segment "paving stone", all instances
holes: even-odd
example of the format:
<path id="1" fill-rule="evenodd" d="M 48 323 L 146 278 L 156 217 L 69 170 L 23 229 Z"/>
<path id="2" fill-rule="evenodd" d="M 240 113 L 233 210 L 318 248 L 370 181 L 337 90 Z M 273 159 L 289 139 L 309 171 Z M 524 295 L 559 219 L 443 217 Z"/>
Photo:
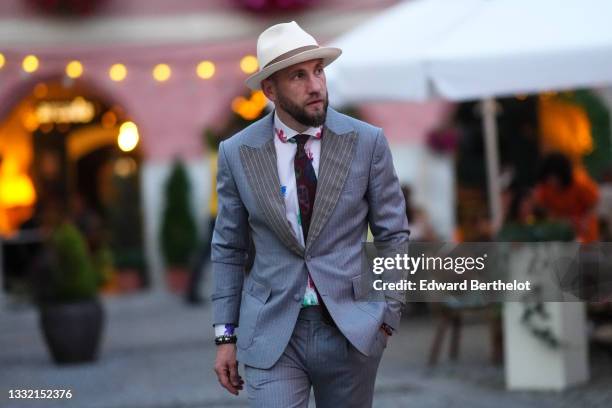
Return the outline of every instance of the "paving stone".
<path id="1" fill-rule="evenodd" d="M 39 330 L 37 312 L 30 306 L 0 310 L 0 407 L 13 408 L 43 407 L 48 408 L 165 408 L 247 407 L 247 398 L 244 392 L 238 397 L 231 396 L 219 386 L 212 368 L 215 350 L 212 340 L 212 331 L 209 307 L 189 308 L 177 297 L 157 293 L 105 299 L 107 323 L 99 361 L 93 364 L 57 367 L 50 360 Z M 437 367 L 429 368 L 425 365 L 433 334 L 434 320 L 430 317 L 404 319 L 400 332 L 392 337 L 382 361 L 376 386 L 374 407 L 386 408 L 405 407 L 441 408 L 456 407 L 484 408 L 545 407 L 612 407 L 612 356 L 602 351 L 592 350 L 592 380 L 587 384 L 561 392 L 510 392 L 505 390 L 503 367 L 490 365 L 487 354 L 488 344 L 486 325 L 476 322 L 466 325 L 463 330 L 460 357 L 455 363 L 442 356 Z M 8 400 L 8 389 L 42 389 L 72 389 L 74 397 L 70 400 Z M 309 406 L 315 407 L 313 397 Z"/>

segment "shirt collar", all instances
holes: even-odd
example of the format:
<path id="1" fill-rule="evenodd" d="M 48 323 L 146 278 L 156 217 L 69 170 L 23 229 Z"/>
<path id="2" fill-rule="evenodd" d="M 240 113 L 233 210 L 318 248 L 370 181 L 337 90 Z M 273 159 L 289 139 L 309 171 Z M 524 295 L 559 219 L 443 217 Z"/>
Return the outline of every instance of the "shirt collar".
<path id="1" fill-rule="evenodd" d="M 284 143 L 289 142 L 295 142 L 291 139 L 295 136 L 299 134 L 307 134 L 314 137 L 314 138 L 319 139 L 322 137 L 322 127 L 311 127 L 307 129 L 303 132 L 298 132 L 283 123 L 275 110 L 274 117 L 274 131 L 275 135 L 280 141 Z"/>

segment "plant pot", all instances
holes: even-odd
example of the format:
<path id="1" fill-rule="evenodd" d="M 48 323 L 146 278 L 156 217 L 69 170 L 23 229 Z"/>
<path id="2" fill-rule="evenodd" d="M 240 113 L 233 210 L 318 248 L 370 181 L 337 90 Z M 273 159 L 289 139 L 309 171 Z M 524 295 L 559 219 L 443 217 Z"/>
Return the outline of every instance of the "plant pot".
<path id="1" fill-rule="evenodd" d="M 143 285 L 141 276 L 137 270 L 133 269 L 123 269 L 117 272 L 117 285 L 119 293 L 131 293 L 136 292 L 142 289 Z"/>
<path id="2" fill-rule="evenodd" d="M 180 267 L 169 267 L 166 272 L 166 277 L 167 285 L 170 291 L 177 294 L 182 294 L 186 293 L 189 282 L 189 272 L 186 268 Z"/>
<path id="3" fill-rule="evenodd" d="M 40 315 L 40 323 L 47 346 L 55 362 L 60 364 L 96 361 L 104 322 L 104 311 L 98 298 L 84 301 L 62 304 L 48 304 L 42 305 Z"/>

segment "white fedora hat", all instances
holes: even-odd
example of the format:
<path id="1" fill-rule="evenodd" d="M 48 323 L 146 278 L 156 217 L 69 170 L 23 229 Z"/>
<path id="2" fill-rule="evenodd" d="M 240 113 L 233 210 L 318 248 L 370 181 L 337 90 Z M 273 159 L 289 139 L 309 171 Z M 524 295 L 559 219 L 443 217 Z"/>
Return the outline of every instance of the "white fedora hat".
<path id="1" fill-rule="evenodd" d="M 302 29 L 296 22 L 282 23 L 270 27 L 260 34 L 257 44 L 257 55 L 259 67 L 259 71 L 248 78 L 245 82 L 247 86 L 253 90 L 261 89 L 261 81 L 278 71 L 298 63 L 315 59 L 323 59 L 324 66 L 328 65 L 341 55 L 342 51 L 338 48 L 319 46 L 315 38 Z"/>

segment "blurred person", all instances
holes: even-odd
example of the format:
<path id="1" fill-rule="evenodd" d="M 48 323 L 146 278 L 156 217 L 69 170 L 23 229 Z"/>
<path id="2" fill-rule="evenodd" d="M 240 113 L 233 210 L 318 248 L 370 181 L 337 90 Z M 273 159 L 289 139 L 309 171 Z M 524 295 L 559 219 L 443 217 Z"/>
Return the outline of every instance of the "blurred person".
<path id="1" fill-rule="evenodd" d="M 473 235 L 470 237 L 473 242 L 487 242 L 492 240 L 493 236 L 493 228 L 491 220 L 487 214 L 480 213 L 475 215 L 472 219 L 472 223 L 471 227 Z"/>
<path id="2" fill-rule="evenodd" d="M 491 240 L 493 236 L 493 230 L 491 221 L 487 214 L 481 212 L 477 212 L 469 215 L 462 224 L 461 226 L 456 229 L 453 238 L 455 242 L 487 242 Z"/>
<path id="3" fill-rule="evenodd" d="M 514 186 L 508 190 L 511 197 L 510 205 L 506 217 L 502 226 L 496 237 L 498 241 L 519 242 L 564 241 L 573 241 L 575 238 L 575 233 L 571 224 L 566 220 L 550 217 L 547 211 L 538 204 L 534 189 L 523 186 Z"/>
<path id="4" fill-rule="evenodd" d="M 90 254 L 92 258 L 92 263 L 98 277 L 98 284 L 103 285 L 111 281 L 114 273 L 114 262 L 112 252 L 110 248 L 109 241 L 108 232 L 105 227 L 103 218 L 97 211 L 92 208 L 88 201 L 82 194 L 77 192 L 72 195 L 70 206 L 70 217 L 85 239 Z"/>
<path id="5" fill-rule="evenodd" d="M 608 242 L 612 241 L 612 168 L 608 168 L 603 172 L 601 185 L 599 185 L 600 197 L 599 203 L 597 208 L 597 212 L 599 219 L 599 223 L 600 237 L 601 241 Z"/>
<path id="6" fill-rule="evenodd" d="M 70 201 L 70 217 L 80 231 L 87 238 L 90 249 L 92 244 L 90 236 L 95 233 L 97 228 L 101 226 L 102 220 L 96 211 L 92 209 L 87 200 L 82 194 L 77 192 L 77 193 L 72 194 Z"/>
<path id="7" fill-rule="evenodd" d="M 217 215 L 218 199 L 216 185 L 219 138 L 210 131 L 206 133 L 206 138 L 209 145 L 209 168 L 211 179 L 211 184 L 210 195 L 207 208 L 208 223 L 205 234 L 203 245 L 197 252 L 195 261 L 191 270 L 186 293 L 186 300 L 188 304 L 196 305 L 204 303 L 204 299 L 200 293 L 201 282 L 204 276 L 204 272 L 210 262 L 212 238 Z"/>
<path id="8" fill-rule="evenodd" d="M 410 236 L 412 241 L 432 241 L 436 239 L 435 233 L 430 223 L 426 212 L 421 208 L 415 205 L 412 196 L 412 188 L 404 183 L 401 188 L 403 193 L 406 205 L 406 214 L 410 231 Z"/>
<path id="9" fill-rule="evenodd" d="M 414 205 L 412 190 L 410 186 L 406 184 L 402 184 L 401 189 L 404 197 L 406 209 L 406 215 L 410 232 L 410 237 L 413 242 L 421 242 L 434 241 L 436 238 L 435 233 L 432 228 L 426 213 L 421 208 Z M 425 302 L 408 302 L 403 313 L 410 316 L 423 315 L 429 310 L 428 304 Z"/>
<path id="10" fill-rule="evenodd" d="M 552 153 L 545 157 L 542 163 L 535 192 L 536 202 L 545 209 L 552 217 L 569 221 L 573 227 L 578 240 L 585 243 L 599 240 L 599 232 L 596 208 L 599 197 L 598 187 L 583 168 L 573 166 L 569 158 L 560 153 Z"/>
<path id="11" fill-rule="evenodd" d="M 26 273 L 28 277 L 32 292 L 32 297 L 35 302 L 40 302 L 50 298 L 51 293 L 53 274 L 51 270 L 52 266 L 55 261 L 55 256 L 49 244 L 52 234 L 59 226 L 63 222 L 69 219 L 65 206 L 58 200 L 50 199 L 43 203 L 38 202 L 38 208 L 34 216 L 23 225 L 27 228 L 38 232 L 41 244 L 36 251 L 31 251 L 29 255 L 31 261 L 26 267 Z"/>
<path id="12" fill-rule="evenodd" d="M 518 189 L 510 196 L 512 196 L 505 224 L 512 223 L 527 225 L 533 225 L 536 221 L 536 215 L 539 214 L 544 217 L 545 213 L 540 209 L 538 212 L 533 190 L 523 187 Z"/>
<path id="13" fill-rule="evenodd" d="M 243 362 L 250 406 L 264 408 L 307 407 L 311 386 L 319 407 L 371 407 L 376 374 L 388 337 L 398 328 L 403 301 L 389 297 L 370 302 L 360 301 L 362 276 L 360 256 L 368 225 L 376 242 L 404 246 L 409 236 L 404 200 L 393 166 L 390 150 L 382 130 L 329 109 L 324 68 L 341 55 L 340 49 L 321 46 L 295 22 L 273 25 L 259 36 L 257 46 L 260 69 L 245 82 L 253 90 L 261 89 L 275 105 L 275 111 L 220 144 L 218 167 L 218 213 L 212 244 L 214 291 L 212 298 L 217 351 L 215 371 L 222 386 L 236 396 L 244 386 L 238 371 L 238 361 Z M 252 269 L 246 278 L 244 272 L 250 236 L 255 249 Z"/>

